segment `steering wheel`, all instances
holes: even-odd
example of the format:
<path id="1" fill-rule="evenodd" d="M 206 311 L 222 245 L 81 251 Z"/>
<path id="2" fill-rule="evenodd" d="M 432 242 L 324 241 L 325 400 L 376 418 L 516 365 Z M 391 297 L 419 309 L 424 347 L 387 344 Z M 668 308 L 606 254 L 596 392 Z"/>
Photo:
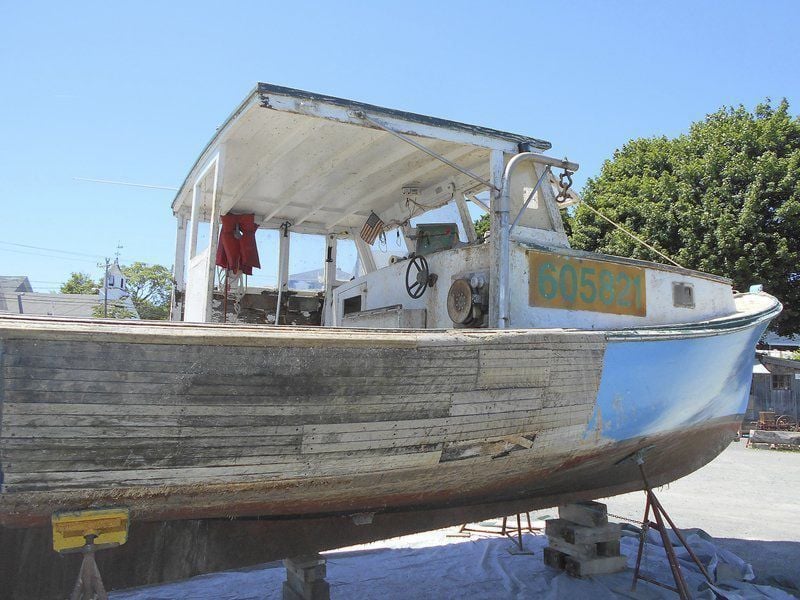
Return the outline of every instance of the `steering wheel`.
<path id="1" fill-rule="evenodd" d="M 424 294 L 428 287 L 430 280 L 430 275 L 427 261 L 423 255 L 415 256 L 410 259 L 406 272 L 405 282 L 408 295 L 414 299 L 418 299 Z"/>

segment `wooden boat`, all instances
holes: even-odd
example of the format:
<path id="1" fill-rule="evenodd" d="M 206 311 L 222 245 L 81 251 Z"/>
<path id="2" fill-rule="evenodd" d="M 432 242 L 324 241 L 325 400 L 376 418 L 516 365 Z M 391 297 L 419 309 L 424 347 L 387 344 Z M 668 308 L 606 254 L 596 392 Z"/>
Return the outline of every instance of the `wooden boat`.
<path id="1" fill-rule="evenodd" d="M 127 507 L 132 519 L 129 543 L 98 558 L 111 587 L 176 578 L 576 500 L 602 497 L 643 488 L 637 465 L 624 459 L 640 452 L 654 486 L 673 481 L 708 463 L 734 438 L 746 407 L 754 346 L 781 304 L 759 289 L 739 295 L 727 279 L 674 266 L 581 252 L 569 247 L 558 209 L 578 199 L 551 172 L 578 166 L 541 154 L 550 146 L 542 140 L 261 84 L 213 136 L 171 206 L 178 220 L 174 322 L 119 322 L 0 316 L 0 473 L 0 537 L 7 548 L 0 570 L 41 597 L 57 594 L 76 572 L 48 549 L 48 525 L 54 512 L 95 507 Z M 264 305 L 262 324 L 212 323 L 236 314 L 221 305 L 215 272 L 220 215 L 250 213 L 262 228 L 280 230 L 278 296 L 248 287 L 230 305 Z M 323 236 L 325 275 L 322 293 L 303 296 L 289 290 L 289 249 L 295 233 Z M 363 239 L 373 214 L 403 250 L 385 262 Z M 335 281 L 339 241 L 353 240 L 361 271 L 350 282 Z M 322 327 L 292 326 L 292 304 L 317 297 Z M 475 235 L 467 201 L 491 208 L 491 235 L 486 243 Z M 461 222 L 426 223 L 419 213 L 448 205 Z M 206 248 L 197 247 L 203 220 L 211 226 Z M 45 582 L 33 575 L 45 566 L 54 576 Z"/>

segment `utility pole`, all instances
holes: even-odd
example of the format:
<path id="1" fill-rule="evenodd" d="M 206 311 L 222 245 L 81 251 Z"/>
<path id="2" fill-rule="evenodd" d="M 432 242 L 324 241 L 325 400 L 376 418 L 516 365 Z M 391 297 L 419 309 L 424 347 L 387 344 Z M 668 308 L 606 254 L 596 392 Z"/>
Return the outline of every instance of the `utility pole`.
<path id="1" fill-rule="evenodd" d="M 108 276 L 110 265 L 110 260 L 107 256 L 105 259 L 104 291 L 104 318 L 108 318 Z"/>

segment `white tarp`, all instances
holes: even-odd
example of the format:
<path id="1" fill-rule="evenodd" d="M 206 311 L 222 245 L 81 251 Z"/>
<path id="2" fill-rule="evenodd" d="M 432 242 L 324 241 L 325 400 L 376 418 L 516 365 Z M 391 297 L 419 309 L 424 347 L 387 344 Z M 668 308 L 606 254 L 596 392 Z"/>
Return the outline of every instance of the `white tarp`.
<path id="1" fill-rule="evenodd" d="M 391 600 L 467 598 L 474 599 L 503 599 L 542 598 L 547 600 L 586 598 L 599 599 L 640 598 L 674 600 L 674 593 L 640 581 L 636 593 L 631 595 L 632 570 L 638 546 L 638 535 L 632 531 L 625 531 L 621 543 L 622 552 L 628 557 L 628 570 L 619 573 L 580 580 L 547 567 L 542 563 L 542 550 L 548 544 L 545 536 L 525 533 L 523 546 L 533 554 L 514 554 L 515 546 L 508 538 L 476 536 L 469 538 L 447 537 L 458 529 L 448 529 L 370 544 L 350 550 L 326 553 L 327 575 L 332 599 Z M 272 563 L 254 569 L 202 576 L 178 583 L 113 593 L 112 600 L 279 600 L 285 573 L 281 563 Z M 780 589 L 748 583 L 754 579 L 752 567 L 733 554 L 714 545 L 713 540 L 701 530 L 686 531 L 687 540 L 715 579 L 716 585 L 709 586 L 684 549 L 675 547 L 684 575 L 696 599 L 792 599 Z M 665 583 L 674 584 L 658 534 L 650 530 L 643 562 L 643 572 Z"/>

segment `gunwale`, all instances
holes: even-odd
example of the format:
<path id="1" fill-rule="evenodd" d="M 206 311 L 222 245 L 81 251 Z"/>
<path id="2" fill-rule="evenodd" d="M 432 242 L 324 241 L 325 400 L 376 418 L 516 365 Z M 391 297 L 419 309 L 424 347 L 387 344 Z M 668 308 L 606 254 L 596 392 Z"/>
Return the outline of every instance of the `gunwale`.
<path id="1" fill-rule="evenodd" d="M 15 334 L 25 337 L 47 337 L 57 332 L 61 339 L 81 339 L 89 333 L 97 340 L 132 341 L 145 338 L 150 343 L 183 344 L 212 342 L 216 345 L 247 346 L 268 346 L 275 343 L 297 347 L 308 347 L 326 343 L 338 347 L 374 347 L 377 340 L 384 347 L 413 347 L 421 344 L 446 346 L 475 343 L 513 344 L 512 338 L 522 339 L 533 336 L 565 335 L 606 337 L 610 339 L 619 339 L 674 336 L 691 336 L 714 335 L 721 331 L 733 331 L 749 327 L 758 322 L 775 317 L 782 309 L 781 303 L 767 293 L 755 293 L 735 294 L 736 313 L 709 320 L 663 326 L 642 326 L 616 329 L 596 330 L 554 328 L 544 329 L 381 329 L 279 325 L 267 327 L 254 325 L 178 322 L 136 321 L 121 321 L 108 319 L 77 319 L 16 315 L 0 315 L 0 338 Z"/>

